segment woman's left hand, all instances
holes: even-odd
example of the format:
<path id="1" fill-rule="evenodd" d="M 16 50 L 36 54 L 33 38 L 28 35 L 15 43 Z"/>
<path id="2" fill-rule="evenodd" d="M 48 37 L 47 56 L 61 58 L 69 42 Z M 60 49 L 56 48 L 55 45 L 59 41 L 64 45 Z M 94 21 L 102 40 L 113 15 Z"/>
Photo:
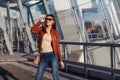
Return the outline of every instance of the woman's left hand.
<path id="1" fill-rule="evenodd" d="M 64 67 L 64 62 L 62 60 L 60 63 L 60 69 L 64 69 L 65 65 Z"/>

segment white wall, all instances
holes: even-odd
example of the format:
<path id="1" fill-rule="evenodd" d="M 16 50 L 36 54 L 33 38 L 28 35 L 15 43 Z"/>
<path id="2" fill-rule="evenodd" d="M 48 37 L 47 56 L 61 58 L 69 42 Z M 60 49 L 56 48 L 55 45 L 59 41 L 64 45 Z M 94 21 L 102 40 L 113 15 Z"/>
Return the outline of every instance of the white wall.
<path id="1" fill-rule="evenodd" d="M 55 9 L 58 11 L 65 10 L 70 8 L 69 4 L 69 0 L 54 0 Z"/>
<path id="2" fill-rule="evenodd" d="M 78 5 L 80 5 L 80 8 L 88 8 L 92 7 L 92 4 L 89 2 L 92 0 L 76 0 L 78 1 Z"/>
<path id="3" fill-rule="evenodd" d="M 54 0 L 55 9 L 58 11 L 69 9 L 70 7 L 69 2 L 70 4 L 70 0 Z M 92 4 L 89 2 L 92 0 L 77 0 L 79 6 L 80 5 L 81 5 L 80 8 L 88 8 L 92 7 Z M 86 5 L 83 5 L 81 4 L 85 4 Z M 75 0 L 73 0 L 73 1 L 74 1 Z M 87 3 L 88 4 L 86 4 L 86 3 Z"/>

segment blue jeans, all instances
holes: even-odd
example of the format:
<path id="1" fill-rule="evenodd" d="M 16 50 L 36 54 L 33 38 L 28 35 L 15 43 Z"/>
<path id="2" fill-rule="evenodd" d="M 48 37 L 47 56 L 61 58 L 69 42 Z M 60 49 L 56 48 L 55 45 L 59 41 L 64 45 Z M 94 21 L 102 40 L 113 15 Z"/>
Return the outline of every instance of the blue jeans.
<path id="1" fill-rule="evenodd" d="M 50 53 L 41 53 L 40 56 L 41 60 L 40 61 L 39 67 L 38 67 L 36 80 L 42 80 L 43 75 L 45 71 L 49 64 L 52 68 L 53 79 L 55 80 L 59 80 L 59 63 L 57 55 L 53 55 L 55 54 L 52 52 L 48 52 Z"/>

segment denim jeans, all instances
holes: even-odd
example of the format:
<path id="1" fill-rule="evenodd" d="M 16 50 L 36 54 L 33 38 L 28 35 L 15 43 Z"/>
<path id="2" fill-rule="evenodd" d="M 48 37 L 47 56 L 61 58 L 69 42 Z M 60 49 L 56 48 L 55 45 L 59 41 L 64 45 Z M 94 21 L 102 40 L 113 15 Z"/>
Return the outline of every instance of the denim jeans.
<path id="1" fill-rule="evenodd" d="M 41 53 L 40 56 L 41 60 L 40 61 L 39 67 L 38 67 L 36 80 L 42 80 L 43 75 L 45 71 L 49 64 L 52 68 L 53 79 L 55 80 L 59 80 L 59 63 L 57 55 L 53 55 L 55 54 L 52 52 L 48 52 L 50 53 Z"/>

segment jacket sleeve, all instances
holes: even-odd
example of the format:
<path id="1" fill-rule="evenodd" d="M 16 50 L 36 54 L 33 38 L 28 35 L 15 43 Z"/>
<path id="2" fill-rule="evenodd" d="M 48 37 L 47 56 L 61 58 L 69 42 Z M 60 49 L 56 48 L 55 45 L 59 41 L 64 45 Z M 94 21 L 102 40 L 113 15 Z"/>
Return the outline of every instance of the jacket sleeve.
<path id="1" fill-rule="evenodd" d="M 43 23 L 40 21 L 39 21 L 31 28 L 31 32 L 35 34 L 39 34 L 41 30 L 39 26 Z"/>
<path id="2" fill-rule="evenodd" d="M 59 33 L 57 31 L 57 50 L 58 54 L 57 52 L 60 63 L 62 60 L 62 56 L 60 48 L 60 44 Z"/>

